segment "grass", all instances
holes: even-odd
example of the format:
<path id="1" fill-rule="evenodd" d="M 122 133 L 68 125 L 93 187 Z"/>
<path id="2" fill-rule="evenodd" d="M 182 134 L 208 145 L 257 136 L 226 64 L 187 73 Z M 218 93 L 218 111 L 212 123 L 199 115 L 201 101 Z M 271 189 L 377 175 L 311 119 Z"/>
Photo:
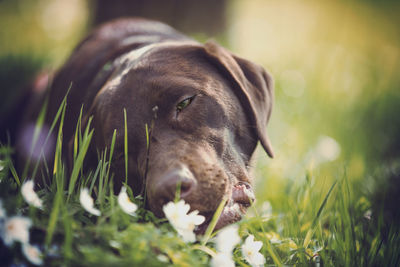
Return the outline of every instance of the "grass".
<path id="1" fill-rule="evenodd" d="M 77 124 L 76 137 L 74 141 L 74 161 L 71 176 L 67 175 L 62 155 L 62 125 L 66 104 L 64 100 L 53 124 L 59 123 L 54 163 L 50 171 L 52 179 L 44 184 L 38 193 L 45 205 L 42 210 L 27 206 L 20 193 L 21 184 L 28 178 L 30 174 L 19 177 L 15 173 L 12 160 L 13 147 L 1 145 L 0 152 L 4 168 L 0 173 L 0 198 L 9 216 L 20 215 L 29 217 L 34 222 L 31 231 L 31 243 L 38 245 L 43 253 L 46 266 L 94 266 L 127 266 L 143 264 L 147 266 L 207 266 L 215 250 L 212 240 L 212 225 L 198 244 L 185 244 L 169 224 L 163 219 L 156 218 L 150 211 L 144 209 L 144 199 L 140 196 L 134 197 L 129 189 L 130 198 L 140 206 L 136 216 L 130 216 L 122 212 L 118 205 L 113 187 L 114 178 L 110 170 L 110 163 L 113 155 L 114 141 L 108 156 L 105 150 L 99 157 L 97 170 L 84 170 L 82 166 L 93 132 L 90 128 L 90 119 L 85 128 L 81 130 L 81 118 Z M 300 182 L 286 184 L 286 194 L 281 197 L 279 207 L 268 208 L 269 202 L 254 204 L 245 219 L 239 222 L 240 234 L 243 240 L 250 234 L 254 235 L 255 239 L 263 242 L 262 253 L 266 258 L 268 265 L 357 266 L 395 266 L 399 264 L 400 247 L 398 237 L 399 229 L 396 224 L 386 225 L 383 213 L 372 213 L 372 219 L 368 215 L 373 207 L 366 196 L 354 194 L 353 185 L 345 171 L 336 177 L 328 190 L 321 190 L 321 186 L 316 182 L 320 177 L 309 170 Z M 79 204 L 79 192 L 83 187 L 88 187 L 102 215 L 98 217 L 88 214 Z M 8 248 L 2 244 L 2 262 L 27 263 L 18 244 Z M 234 260 L 238 266 L 247 266 L 238 245 L 234 251 Z"/>

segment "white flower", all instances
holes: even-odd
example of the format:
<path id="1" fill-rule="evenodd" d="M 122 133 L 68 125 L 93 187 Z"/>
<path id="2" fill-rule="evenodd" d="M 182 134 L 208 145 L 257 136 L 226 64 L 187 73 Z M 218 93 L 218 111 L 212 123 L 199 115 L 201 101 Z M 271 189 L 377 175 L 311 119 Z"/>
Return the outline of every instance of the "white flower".
<path id="1" fill-rule="evenodd" d="M 6 217 L 6 212 L 3 206 L 3 204 L 1 200 L 0 201 L 0 220 Z"/>
<path id="2" fill-rule="evenodd" d="M 170 260 L 169 259 L 166 255 L 162 254 L 158 254 L 160 255 L 157 255 L 157 259 L 161 262 L 165 263 L 169 263 Z"/>
<path id="3" fill-rule="evenodd" d="M 242 246 L 242 253 L 246 261 L 252 266 L 262 266 L 264 265 L 266 261 L 264 256 L 260 253 L 259 252 L 262 246 L 262 242 L 260 241 L 254 241 L 254 237 L 253 235 L 249 235 L 246 239 L 244 244 Z"/>
<path id="4" fill-rule="evenodd" d="M 43 264 L 42 255 L 41 251 L 35 246 L 32 245 L 28 243 L 24 243 L 23 246 L 23 252 L 25 256 L 31 263 L 35 265 L 39 265 Z"/>
<path id="5" fill-rule="evenodd" d="M 101 214 L 100 210 L 94 208 L 94 202 L 92 198 L 89 194 L 89 192 L 87 188 L 83 188 L 81 191 L 80 196 L 80 202 L 84 209 L 90 213 L 96 216 L 100 216 Z"/>
<path id="6" fill-rule="evenodd" d="M 32 223 L 30 219 L 25 217 L 18 216 L 14 216 L 6 220 L 3 226 L 3 229 L 1 229 L 1 236 L 5 244 L 8 246 L 12 245 L 14 241 L 18 241 L 22 243 L 27 243 L 29 240 L 29 229 Z"/>
<path id="7" fill-rule="evenodd" d="M 0 160 L 0 171 L 2 171 L 3 170 L 5 165 L 4 162 L 5 161 Z"/>
<path id="8" fill-rule="evenodd" d="M 176 228 L 176 227 L 180 228 L 184 227 L 184 222 L 187 215 L 187 213 L 190 209 L 190 206 L 187 204 L 185 204 L 184 200 L 180 200 L 178 203 L 170 202 L 163 206 L 163 211 L 167 219 L 168 219 L 172 226 Z"/>
<path id="9" fill-rule="evenodd" d="M 117 249 L 121 248 L 121 243 L 117 241 L 113 240 L 110 240 L 109 243 L 110 246 L 114 248 L 118 248 Z"/>
<path id="10" fill-rule="evenodd" d="M 235 262 L 234 262 L 230 253 L 218 253 L 212 258 L 210 263 L 211 267 L 233 267 L 235 266 Z"/>
<path id="11" fill-rule="evenodd" d="M 237 225 L 229 225 L 221 230 L 217 235 L 215 240 L 217 252 L 213 257 L 210 262 L 212 267 L 229 267 L 236 266 L 232 258 L 232 252 L 234 248 L 241 240 L 238 234 L 238 229 Z"/>
<path id="12" fill-rule="evenodd" d="M 34 183 L 32 180 L 28 180 L 22 185 L 21 189 L 21 193 L 23 197 L 28 204 L 33 206 L 37 208 L 42 208 L 42 200 L 41 200 L 33 189 L 34 187 Z"/>
<path id="13" fill-rule="evenodd" d="M 196 225 L 202 224 L 205 220 L 204 216 L 199 215 L 197 210 L 192 211 L 191 213 L 187 214 L 190 210 L 190 206 L 183 201 L 185 200 L 181 200 L 176 203 L 172 202 L 167 203 L 163 208 L 165 215 L 171 224 L 182 238 L 183 238 L 184 242 L 193 242 L 196 240 L 193 232 Z"/>
<path id="14" fill-rule="evenodd" d="M 364 218 L 368 219 L 366 220 L 371 220 L 372 216 L 372 212 L 370 209 L 368 210 L 364 213 Z"/>
<path id="15" fill-rule="evenodd" d="M 238 226 L 236 225 L 229 225 L 221 230 L 218 234 L 216 238 L 216 247 L 219 252 L 221 252 L 231 254 L 234 248 L 241 240 L 241 239 L 238 234 Z"/>
<path id="16" fill-rule="evenodd" d="M 131 202 L 126 192 L 126 188 L 127 187 L 123 186 L 118 196 L 118 203 L 122 210 L 126 213 L 133 216 L 138 207 L 137 206 L 135 203 Z"/>

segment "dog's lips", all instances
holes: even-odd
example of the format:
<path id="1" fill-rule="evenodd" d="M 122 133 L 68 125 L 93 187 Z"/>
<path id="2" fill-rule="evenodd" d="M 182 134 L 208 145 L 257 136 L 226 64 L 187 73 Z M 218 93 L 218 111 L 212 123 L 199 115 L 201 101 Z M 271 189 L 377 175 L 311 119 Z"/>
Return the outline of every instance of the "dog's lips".
<path id="1" fill-rule="evenodd" d="M 241 220 L 242 216 L 246 213 L 247 207 L 245 207 L 241 204 L 236 203 L 231 206 L 225 206 L 218 220 L 214 229 L 214 231 L 221 229 L 223 227 Z M 204 223 L 200 225 L 195 229 L 195 233 L 198 235 L 203 235 L 206 231 L 209 226 L 211 221 L 213 217 L 213 213 L 211 216 L 206 216 L 206 219 Z"/>
<path id="2" fill-rule="evenodd" d="M 214 231 L 222 228 L 230 224 L 234 223 L 238 221 L 243 217 L 246 212 L 248 207 L 255 201 L 255 197 L 250 185 L 246 183 L 240 182 L 233 187 L 231 194 L 231 198 L 227 202 L 215 226 Z M 210 213 L 212 214 L 205 215 L 206 219 L 204 223 L 200 225 L 195 229 L 195 233 L 199 235 L 204 234 L 208 227 L 213 217 L 214 213 Z"/>

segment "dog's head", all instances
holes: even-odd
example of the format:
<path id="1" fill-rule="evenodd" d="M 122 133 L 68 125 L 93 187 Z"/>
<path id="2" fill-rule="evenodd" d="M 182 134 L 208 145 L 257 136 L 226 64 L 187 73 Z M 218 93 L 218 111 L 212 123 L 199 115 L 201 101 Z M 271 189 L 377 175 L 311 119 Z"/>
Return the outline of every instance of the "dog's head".
<path id="1" fill-rule="evenodd" d="M 128 180 L 135 193 L 145 192 L 148 207 L 158 216 L 163 216 L 162 206 L 175 198 L 176 192 L 180 189 L 180 196 L 209 220 L 222 200 L 226 197 L 227 203 L 217 227 L 239 220 L 254 198 L 248 171 L 250 159 L 259 140 L 267 153 L 272 157 L 273 153 L 266 134 L 266 126 L 271 113 L 273 94 L 271 77 L 260 66 L 235 56 L 215 43 L 209 42 L 204 45 L 193 42 L 180 41 L 160 43 L 146 46 L 123 55 L 111 63 L 112 74 L 96 95 L 88 115 L 92 115 L 95 132 L 94 146 L 98 149 L 111 146 L 114 129 L 116 129 L 116 143 L 113 167 L 116 180 L 124 181 L 125 177 L 124 142 L 125 123 L 124 114 L 125 108 L 128 139 Z"/>

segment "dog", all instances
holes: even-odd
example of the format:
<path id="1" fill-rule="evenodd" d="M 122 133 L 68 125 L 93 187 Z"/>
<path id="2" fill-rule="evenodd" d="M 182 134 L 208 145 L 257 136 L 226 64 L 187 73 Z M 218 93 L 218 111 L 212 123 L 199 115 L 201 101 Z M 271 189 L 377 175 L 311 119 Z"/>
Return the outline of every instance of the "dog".
<path id="1" fill-rule="evenodd" d="M 95 29 L 78 45 L 67 62 L 54 76 L 48 90 L 37 89 L 38 95 L 32 98 L 31 105 L 36 110 L 43 105 L 44 98 L 49 100 L 45 125 L 50 125 L 63 99 L 67 94 L 67 104 L 63 129 L 63 149 L 71 160 L 76 125 L 82 107 L 82 119 L 83 129 L 91 117 L 94 135 L 86 161 L 97 161 L 97 152 L 111 147 L 113 133 L 116 129 L 115 155 L 112 165 L 115 183 L 120 185 L 125 176 L 124 141 L 125 122 L 124 111 L 125 109 L 128 138 L 128 182 L 135 194 L 145 193 L 147 206 L 156 216 L 163 217 L 162 205 L 174 200 L 177 188 L 180 187 L 180 198 L 189 203 L 192 210 L 198 210 L 207 220 L 196 231 L 203 234 L 217 208 L 223 199 L 228 200 L 217 223 L 216 229 L 240 220 L 246 210 L 255 200 L 252 187 L 252 180 L 249 174 L 249 164 L 258 141 L 271 158 L 273 153 L 266 131 L 273 104 L 273 82 L 271 77 L 262 67 L 235 55 L 212 41 L 202 44 L 160 22 L 137 18 L 124 18 L 109 22 Z M 32 111 L 28 114 L 38 114 Z"/>

